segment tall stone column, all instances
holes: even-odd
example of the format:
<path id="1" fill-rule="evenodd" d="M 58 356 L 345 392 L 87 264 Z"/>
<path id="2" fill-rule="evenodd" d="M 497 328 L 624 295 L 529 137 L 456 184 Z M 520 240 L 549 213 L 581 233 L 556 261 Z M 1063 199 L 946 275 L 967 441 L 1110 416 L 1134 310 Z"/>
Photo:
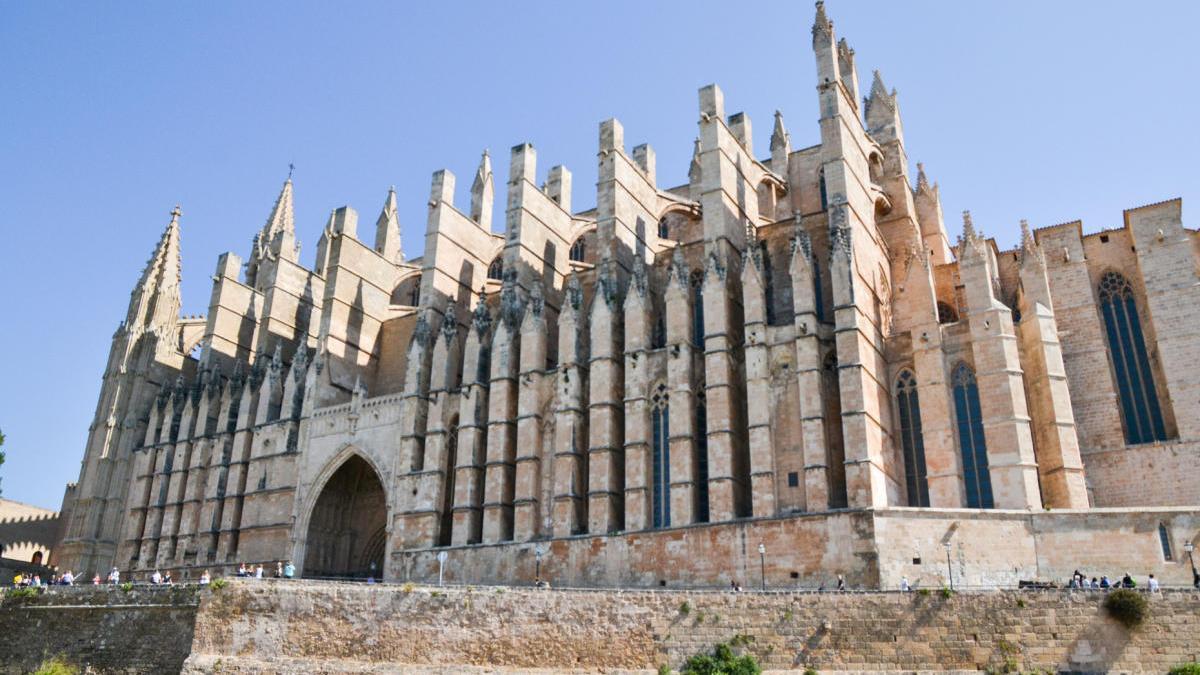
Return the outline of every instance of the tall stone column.
<path id="1" fill-rule="evenodd" d="M 960 508 L 965 505 L 961 463 L 954 439 L 953 414 L 941 328 L 938 319 L 930 258 L 925 247 L 911 251 L 902 292 L 908 296 L 908 306 L 913 314 L 911 333 L 913 358 L 917 389 L 930 506 L 937 508 Z"/>
<path id="2" fill-rule="evenodd" d="M 256 414 L 259 395 L 257 391 L 256 381 L 260 378 L 257 366 L 251 373 L 249 380 L 241 385 L 241 392 L 236 425 L 233 440 L 232 459 L 228 482 L 226 506 L 223 513 L 217 556 L 218 562 L 231 562 L 235 560 L 238 550 L 241 519 L 247 485 L 249 462 L 255 425 L 259 423 Z M 235 372 L 235 384 L 241 380 Z"/>
<path id="3" fill-rule="evenodd" d="M 773 516 L 776 511 L 775 455 L 770 418 L 775 412 L 772 401 L 769 351 L 767 345 L 767 312 L 765 286 L 763 276 L 764 254 L 755 243 L 755 239 L 748 232 L 748 263 L 744 264 L 742 274 L 746 384 L 752 514 L 756 517 Z"/>
<path id="4" fill-rule="evenodd" d="M 550 467 L 543 467 L 541 460 L 543 445 L 543 421 L 541 411 L 542 385 L 546 365 L 547 345 L 547 328 L 545 318 L 545 305 L 542 288 L 543 280 L 534 278 L 530 287 L 530 302 L 521 325 L 521 339 L 519 372 L 515 493 L 514 500 L 514 539 L 518 541 L 532 540 L 541 534 L 543 521 L 543 505 L 540 498 L 544 471 Z"/>
<path id="5" fill-rule="evenodd" d="M 155 401 L 150 407 L 148 424 L 142 445 L 134 454 L 133 468 L 129 492 L 128 516 L 125 521 L 124 537 L 118 550 L 117 561 L 127 561 L 137 558 L 137 567 L 144 567 L 146 563 L 141 557 L 141 548 L 146 527 L 152 486 L 154 477 L 155 447 L 161 418 L 159 401 Z"/>
<path id="6" fill-rule="evenodd" d="M 408 350 L 400 419 L 400 460 L 397 472 L 397 481 L 403 473 L 424 471 L 426 434 L 428 422 L 429 393 L 433 336 L 428 309 L 420 309 Z"/>
<path id="7" fill-rule="evenodd" d="M 799 393 L 804 466 L 805 511 L 823 511 L 828 509 L 830 496 L 822 378 L 821 370 L 822 362 L 819 338 L 816 294 L 820 292 L 813 274 L 813 252 L 810 237 L 800 224 L 800 215 L 797 211 L 791 263 L 796 336 L 795 340 L 796 374 Z"/>
<path id="8" fill-rule="evenodd" d="M 554 497 L 553 533 L 556 538 L 585 532 L 587 528 L 587 458 L 585 453 L 588 443 L 587 417 L 585 395 L 587 391 L 588 357 L 582 287 L 578 275 L 572 274 L 567 281 L 562 312 L 559 317 L 559 369 L 556 398 Z"/>
<path id="9" fill-rule="evenodd" d="M 507 271 L 501 295 L 500 319 L 495 330 L 492 345 L 489 397 L 487 456 L 483 510 L 483 542 L 490 543 L 511 540 L 513 535 L 514 466 L 516 453 L 517 382 L 519 366 L 520 340 L 519 326 L 524 310 L 515 286 L 515 271 Z"/>
<path id="10" fill-rule="evenodd" d="M 624 339 L 625 355 L 624 365 L 625 513 L 625 531 L 637 531 L 647 529 L 651 523 L 652 493 L 651 478 L 653 474 L 651 448 L 651 427 L 649 401 L 650 371 L 648 354 L 653 326 L 650 309 L 649 282 L 645 260 L 640 256 L 635 259 L 629 288 L 623 306 L 625 333 Z"/>
<path id="11" fill-rule="evenodd" d="M 457 546 L 482 541 L 483 469 L 487 452 L 487 425 L 489 409 L 491 318 L 485 299 L 481 295 L 473 314 L 472 323 L 464 349 L 463 384 L 461 391 L 458 437 L 453 518 L 452 544 Z"/>
<path id="12" fill-rule="evenodd" d="M 700 368 L 692 335 L 694 319 L 690 283 L 690 270 L 684 259 L 681 248 L 677 246 L 674 252 L 664 296 L 666 316 L 667 388 L 669 399 L 668 447 L 669 451 L 670 520 L 663 525 L 686 525 L 697 521 L 698 490 L 708 488 L 699 484 L 697 460 L 698 455 L 697 434 L 708 432 L 697 428 L 695 413 L 696 371 Z"/>
<path id="13" fill-rule="evenodd" d="M 624 457 L 623 422 L 623 322 L 619 307 L 619 282 L 611 258 L 600 262 L 590 321 L 590 338 L 591 356 L 589 366 L 588 531 L 596 535 L 623 530 Z"/>
<path id="14" fill-rule="evenodd" d="M 748 514 L 746 502 L 748 465 L 744 440 L 738 430 L 744 423 L 743 411 L 745 406 L 743 385 L 733 350 L 739 345 L 731 335 L 732 324 L 741 322 L 731 310 L 727 265 L 715 248 L 707 254 L 703 286 L 704 304 L 704 347 L 709 505 L 709 517 L 712 522 L 730 520 Z"/>
<path id="15" fill-rule="evenodd" d="M 993 263 L 987 242 L 975 232 L 968 213 L 964 213 L 964 234 L 960 249 L 959 269 L 966 295 L 974 361 L 994 503 L 997 508 L 1021 509 L 1041 508 L 1036 461 L 1033 448 L 1033 437 L 1024 390 L 1023 375 L 1010 310 L 995 298 Z"/>
<path id="16" fill-rule="evenodd" d="M 1020 275 L 1023 294 L 1018 336 L 1025 367 L 1026 389 L 1030 396 L 1029 407 L 1032 414 L 1036 456 L 1043 500 L 1046 506 L 1054 508 L 1088 508 L 1087 491 L 1069 389 L 1047 277 L 1043 253 L 1033 240 L 1026 223 L 1022 221 L 1022 245 Z"/>
<path id="17" fill-rule="evenodd" d="M 192 429 L 195 417 L 195 402 L 190 391 L 183 393 L 183 409 L 177 436 L 172 451 L 172 456 L 169 468 L 165 467 L 168 488 L 163 513 L 163 518 L 156 566 L 165 568 L 175 565 L 176 547 L 185 488 L 194 435 Z"/>

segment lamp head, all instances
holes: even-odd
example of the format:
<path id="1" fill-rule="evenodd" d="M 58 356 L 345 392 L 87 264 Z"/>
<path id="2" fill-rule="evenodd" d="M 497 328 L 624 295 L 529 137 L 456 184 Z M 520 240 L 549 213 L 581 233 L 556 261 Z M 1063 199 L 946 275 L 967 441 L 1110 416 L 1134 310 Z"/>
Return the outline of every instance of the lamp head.
<path id="1" fill-rule="evenodd" d="M 758 546 L 758 552 L 761 554 L 765 554 L 765 545 L 761 542 Z"/>

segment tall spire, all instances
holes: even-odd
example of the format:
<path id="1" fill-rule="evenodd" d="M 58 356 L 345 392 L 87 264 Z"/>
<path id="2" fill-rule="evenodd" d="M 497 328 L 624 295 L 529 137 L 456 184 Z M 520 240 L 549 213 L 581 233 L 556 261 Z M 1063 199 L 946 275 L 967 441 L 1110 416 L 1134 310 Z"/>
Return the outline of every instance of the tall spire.
<path id="1" fill-rule="evenodd" d="M 375 250 L 390 262 L 399 263 L 404 261 L 398 217 L 397 200 L 394 186 L 391 186 L 380 215 L 377 221 L 375 243 Z"/>
<path id="2" fill-rule="evenodd" d="M 471 189 L 470 217 L 484 229 L 490 231 L 491 227 L 494 198 L 494 180 L 489 152 L 485 149 L 482 155 Z"/>
<path id="3" fill-rule="evenodd" d="M 182 213 L 177 204 L 171 212 L 171 218 L 145 267 L 133 292 L 125 324 L 131 328 L 142 328 L 162 332 L 174 325 L 179 317 L 181 268 L 179 219 Z"/>
<path id="4" fill-rule="evenodd" d="M 701 173 L 700 155 L 701 151 L 700 143 L 700 139 L 696 138 L 694 141 L 693 154 L 689 168 L 689 180 L 694 183 L 699 181 Z"/>
<path id="5" fill-rule="evenodd" d="M 814 37 L 814 43 L 818 36 L 828 37 L 832 35 L 833 29 L 833 24 L 826 14 L 824 3 L 822 0 L 817 0 L 815 5 L 816 11 L 812 32 Z"/>
<path id="6" fill-rule="evenodd" d="M 268 218 L 262 229 L 255 235 L 250 258 L 248 262 L 247 279 L 249 283 L 257 285 L 259 268 L 263 262 L 284 259 L 295 262 L 299 257 L 295 237 L 293 202 L 293 186 L 289 170 L 289 177 L 285 181 Z"/>
<path id="7" fill-rule="evenodd" d="M 917 191 L 921 192 L 930 190 L 930 186 L 925 172 L 923 163 L 919 162 L 917 164 L 918 173 L 917 178 Z"/>
<path id="8" fill-rule="evenodd" d="M 774 116 L 774 126 L 770 141 L 772 171 L 786 178 L 787 168 L 787 160 L 791 150 L 790 143 L 790 136 L 786 130 L 781 112 L 776 110 Z"/>

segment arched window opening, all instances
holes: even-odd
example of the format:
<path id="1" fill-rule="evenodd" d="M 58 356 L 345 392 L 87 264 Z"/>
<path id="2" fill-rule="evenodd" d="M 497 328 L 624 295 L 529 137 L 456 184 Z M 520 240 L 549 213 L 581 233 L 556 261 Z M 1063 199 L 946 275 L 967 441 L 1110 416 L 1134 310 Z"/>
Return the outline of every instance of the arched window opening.
<path id="1" fill-rule="evenodd" d="M 652 414 L 652 524 L 656 528 L 670 527 L 670 479 L 669 414 L 669 397 L 664 383 L 658 383 L 651 398 Z"/>
<path id="2" fill-rule="evenodd" d="M 31 558 L 31 564 L 36 565 L 42 565 L 43 561 L 43 552 L 39 550 L 34 552 Z"/>
<path id="3" fill-rule="evenodd" d="M 896 390 L 897 404 L 899 415 L 899 430 L 904 461 L 908 502 L 908 506 L 925 507 L 930 506 L 919 401 L 916 379 L 912 371 L 907 369 L 902 371 L 897 381 Z"/>
<path id="4" fill-rule="evenodd" d="M 694 270 L 691 274 L 690 279 L 693 307 L 693 319 L 692 334 L 694 346 L 702 349 L 704 345 L 704 320 L 703 287 L 704 273 L 700 270 Z"/>
<path id="5" fill-rule="evenodd" d="M 1126 442 L 1132 444 L 1165 440 L 1167 436 L 1143 335 L 1132 287 L 1126 278 L 1115 272 L 1108 272 L 1102 277 L 1099 287 L 1100 305 L 1105 324 L 1109 349 L 1119 395 Z"/>
<path id="6" fill-rule="evenodd" d="M 442 496 L 440 525 L 438 541 L 438 546 L 449 546 L 452 542 L 453 506 L 457 460 L 457 449 L 459 418 L 456 414 L 450 422 L 446 431 L 446 459 L 444 465 L 443 492 Z"/>
<path id="7" fill-rule="evenodd" d="M 706 395 L 702 388 L 696 395 L 696 478 L 697 482 L 696 489 L 697 496 L 696 517 L 696 522 L 708 522 L 710 508 L 708 483 L 707 440 L 707 416 Z"/>
<path id="8" fill-rule="evenodd" d="M 659 238 L 669 238 L 669 229 L 668 220 L 665 216 L 658 221 L 658 234 Z"/>
<path id="9" fill-rule="evenodd" d="M 579 238 L 577 238 L 571 246 L 569 252 L 569 260 L 576 262 L 584 262 L 586 255 L 586 246 L 585 237 L 581 235 Z"/>
<path id="10" fill-rule="evenodd" d="M 965 363 L 961 363 L 953 370 L 952 379 L 959 441 L 963 462 L 963 477 L 965 485 L 967 508 L 990 508 L 994 506 L 977 383 L 974 372 Z"/>
<path id="11" fill-rule="evenodd" d="M 938 322 L 941 324 L 945 324 L 957 322 L 959 320 L 957 312 L 947 303 L 939 301 L 937 305 Z"/>
<path id="12" fill-rule="evenodd" d="M 821 207 L 823 211 L 827 209 L 828 205 L 827 190 L 825 176 L 823 169 L 818 173 L 819 191 Z"/>
<path id="13" fill-rule="evenodd" d="M 503 262 L 499 256 L 489 264 L 486 278 L 496 280 L 502 280 L 503 276 Z"/>
<path id="14" fill-rule="evenodd" d="M 870 181 L 877 185 L 882 185 L 883 164 L 881 158 L 878 154 L 872 154 L 869 159 L 869 173 Z"/>

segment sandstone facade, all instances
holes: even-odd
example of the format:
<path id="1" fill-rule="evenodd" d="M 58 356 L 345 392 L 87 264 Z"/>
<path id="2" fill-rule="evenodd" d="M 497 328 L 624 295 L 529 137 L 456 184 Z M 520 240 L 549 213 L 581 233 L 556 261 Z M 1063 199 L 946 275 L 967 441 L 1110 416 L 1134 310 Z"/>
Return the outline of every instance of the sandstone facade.
<path id="1" fill-rule="evenodd" d="M 754 152 L 749 116 L 728 111 L 715 84 L 699 90 L 699 132 L 686 184 L 661 187 L 651 146 L 628 147 L 617 119 L 600 123 L 596 207 L 573 211 L 571 172 L 555 165 L 540 185 L 535 148 L 526 142 L 510 149 L 502 232 L 493 232 L 494 182 L 490 156 L 483 156 L 466 205 L 455 206 L 455 177 L 446 170 L 433 174 L 423 256 L 408 261 L 402 254 L 395 193 L 389 193 L 370 240 L 350 206 L 333 211 L 322 233 L 313 270 L 299 263 L 289 178 L 246 260 L 231 251 L 218 259 L 207 316 L 180 317 L 180 215 L 177 209 L 138 284 L 113 345 L 78 484 L 68 498 L 61 565 L 86 572 L 114 565 L 140 574 L 293 558 L 303 575 L 431 579 L 439 552 L 448 551 L 453 573 L 482 582 L 532 578 L 529 559 L 544 547 L 548 573 L 574 583 L 724 585 L 753 569 L 759 543 L 769 546 L 772 581 L 816 586 L 840 572 L 866 586 L 888 586 L 904 575 L 937 578 L 942 556 L 987 563 L 960 565 L 969 583 L 1012 583 L 1027 574 L 1061 575 L 1088 563 L 1154 572 L 1184 584 L 1191 580 L 1185 545 L 1196 540 L 1200 481 L 1200 336 L 1197 232 L 1184 227 L 1179 199 L 1128 210 L 1123 228 L 1085 235 L 1079 222 L 1023 231 L 1017 250 L 1001 251 L 964 213 L 963 234 L 953 246 L 943 220 L 938 190 L 921 167 L 911 176 L 897 98 L 878 75 L 861 98 L 853 53 L 818 4 L 813 34 L 821 144 L 794 150 L 781 114 L 775 116 L 768 156 Z"/>

